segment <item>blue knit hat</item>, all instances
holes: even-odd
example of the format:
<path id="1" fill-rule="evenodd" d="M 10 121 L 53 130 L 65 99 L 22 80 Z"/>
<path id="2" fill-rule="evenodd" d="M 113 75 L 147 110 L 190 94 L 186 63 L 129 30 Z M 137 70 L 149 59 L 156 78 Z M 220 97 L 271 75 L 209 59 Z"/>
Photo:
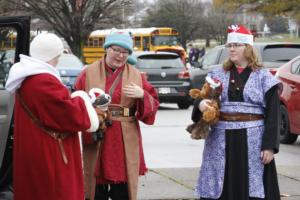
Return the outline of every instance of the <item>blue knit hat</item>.
<path id="1" fill-rule="evenodd" d="M 133 41 L 129 33 L 129 32 L 118 30 L 116 30 L 110 34 L 106 36 L 104 45 L 103 46 L 105 49 L 113 45 L 119 46 L 124 48 L 130 51 L 130 55 L 133 51 Z"/>

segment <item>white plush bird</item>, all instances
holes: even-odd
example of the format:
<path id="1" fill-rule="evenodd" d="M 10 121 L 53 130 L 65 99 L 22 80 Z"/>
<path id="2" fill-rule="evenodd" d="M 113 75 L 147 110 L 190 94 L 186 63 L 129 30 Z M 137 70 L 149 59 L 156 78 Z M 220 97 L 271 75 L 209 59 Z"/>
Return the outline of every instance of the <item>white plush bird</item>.
<path id="1" fill-rule="evenodd" d="M 103 111 L 107 111 L 109 105 L 111 101 L 111 97 L 110 95 L 105 93 L 102 89 L 98 88 L 92 88 L 89 92 L 90 98 L 91 96 L 91 101 L 94 106 L 99 108 Z"/>

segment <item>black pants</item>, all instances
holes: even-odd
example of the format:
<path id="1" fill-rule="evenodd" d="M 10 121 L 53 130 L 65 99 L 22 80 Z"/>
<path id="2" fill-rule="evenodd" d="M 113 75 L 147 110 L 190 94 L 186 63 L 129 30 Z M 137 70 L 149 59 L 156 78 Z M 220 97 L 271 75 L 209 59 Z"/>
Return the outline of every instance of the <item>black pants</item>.
<path id="1" fill-rule="evenodd" d="M 95 192 L 95 199 L 93 200 L 110 200 L 108 199 L 115 200 L 129 200 L 128 193 L 128 188 L 127 183 L 121 183 L 119 184 L 102 184 L 96 185 Z"/>
<path id="2" fill-rule="evenodd" d="M 248 162 L 248 155 L 247 136 L 246 129 L 234 130 L 226 130 L 226 155 L 225 173 L 223 189 L 221 196 L 218 200 L 280 200 L 280 194 L 278 184 L 276 168 L 274 159 L 269 165 L 265 165 L 263 178 L 264 184 L 265 198 L 259 198 L 249 197 L 249 191 Z M 207 198 L 201 198 L 201 200 L 214 200 Z"/>

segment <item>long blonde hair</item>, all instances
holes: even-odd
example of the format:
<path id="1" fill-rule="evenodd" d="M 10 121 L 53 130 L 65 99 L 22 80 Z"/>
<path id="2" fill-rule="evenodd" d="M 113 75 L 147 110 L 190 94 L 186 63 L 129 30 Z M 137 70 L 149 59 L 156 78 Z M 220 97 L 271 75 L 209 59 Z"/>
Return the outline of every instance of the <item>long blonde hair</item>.
<path id="1" fill-rule="evenodd" d="M 243 54 L 248 63 L 248 67 L 251 67 L 253 71 L 254 70 L 261 68 L 263 66 L 258 62 L 258 58 L 256 54 L 255 50 L 252 45 L 246 44 L 245 45 L 244 54 Z M 231 69 L 235 64 L 229 59 L 227 59 L 223 64 L 223 68 L 227 71 Z"/>

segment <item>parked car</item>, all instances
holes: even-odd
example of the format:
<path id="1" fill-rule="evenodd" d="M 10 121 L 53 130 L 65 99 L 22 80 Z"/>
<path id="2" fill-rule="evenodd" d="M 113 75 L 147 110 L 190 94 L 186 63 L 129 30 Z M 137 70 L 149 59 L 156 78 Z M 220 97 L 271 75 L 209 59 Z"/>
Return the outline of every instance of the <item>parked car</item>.
<path id="1" fill-rule="evenodd" d="M 28 55 L 29 49 L 30 27 L 30 17 L 0 17 L 0 33 L 7 33 L 7 31 L 13 31 L 17 33 L 16 43 L 16 47 L 12 51 L 16 53 L 11 57 L 13 57 L 12 61 L 8 60 L 11 58 L 5 58 L 8 54 L 4 55 L 2 62 L 0 64 L 1 69 L 0 100 L 0 164 L 0 199 L 13 199 L 12 178 L 12 164 L 13 124 L 12 115 L 13 117 L 14 97 L 7 92 L 4 87 L 6 80 L 7 76 L 12 63 L 19 61 L 19 54 L 23 54 Z M 2 42 L 0 46 L 1 47 L 0 52 L 9 53 Z M 6 63 L 4 68 L 3 63 Z"/>
<path id="2" fill-rule="evenodd" d="M 73 90 L 73 86 L 75 81 L 77 77 L 80 73 L 82 71 L 83 67 L 84 66 L 82 62 L 79 58 L 72 54 L 67 54 L 65 53 L 60 56 L 57 66 L 56 66 L 61 76 L 63 82 L 70 90 L 71 91 Z"/>
<path id="3" fill-rule="evenodd" d="M 300 55 L 282 66 L 277 70 L 276 77 L 281 81 L 283 86 L 282 91 L 280 96 L 281 104 L 281 118 L 282 118 L 281 122 L 280 139 L 281 143 L 287 144 L 291 144 L 295 142 L 300 134 Z"/>
<path id="4" fill-rule="evenodd" d="M 269 69 L 272 74 L 276 73 L 277 68 L 299 55 L 300 55 L 300 43 L 253 43 L 258 55 L 259 61 L 264 67 Z M 216 67 L 221 65 L 229 56 L 228 48 L 227 50 L 224 45 L 220 45 L 208 51 L 193 68 L 190 69 L 190 76 L 193 89 L 194 88 L 201 88 L 205 81 L 205 77 L 209 71 Z"/>
<path id="5" fill-rule="evenodd" d="M 175 53 L 167 52 L 141 52 L 133 54 L 136 56 L 137 60 L 136 68 L 140 70 L 148 80 L 157 90 L 160 102 L 172 103 L 176 103 L 180 109 L 186 109 L 191 105 L 191 100 L 188 94 L 191 87 L 189 74 L 179 55 Z"/>

